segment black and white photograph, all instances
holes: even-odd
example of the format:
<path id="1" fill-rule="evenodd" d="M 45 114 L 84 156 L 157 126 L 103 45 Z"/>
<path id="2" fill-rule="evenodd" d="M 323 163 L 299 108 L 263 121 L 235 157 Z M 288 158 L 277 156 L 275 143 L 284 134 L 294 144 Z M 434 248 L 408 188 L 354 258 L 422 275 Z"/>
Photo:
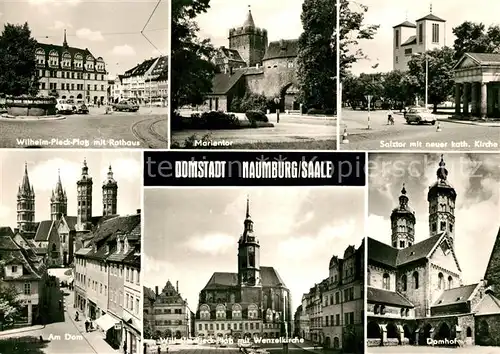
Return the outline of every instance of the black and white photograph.
<path id="1" fill-rule="evenodd" d="M 47 0 L 7 1 L 1 0 L 0 5 L 0 148 L 125 148 L 160 149 L 168 147 L 168 59 L 170 37 L 169 24 L 170 5 L 168 0 L 103 1 L 89 0 Z"/>
<path id="2" fill-rule="evenodd" d="M 476 154 L 472 153 L 426 154 L 378 153 L 369 155 L 370 170 L 369 175 L 367 228 L 369 232 L 367 243 L 367 352 L 375 353 L 497 353 L 500 349 L 500 334 L 498 327 L 500 316 L 499 272 L 500 248 L 500 155 L 488 153 Z"/>
<path id="3" fill-rule="evenodd" d="M 487 0 L 481 0 L 471 3 L 464 0 L 447 1 L 373 0 L 348 1 L 342 0 L 340 22 L 343 29 L 341 41 L 340 73 L 342 89 L 342 105 L 339 129 L 341 142 L 340 149 L 351 150 L 479 151 L 500 151 L 500 55 L 498 51 L 500 44 L 500 22 L 496 14 L 500 9 L 500 3 Z"/>
<path id="4" fill-rule="evenodd" d="M 172 0 L 172 20 L 171 147 L 182 148 L 322 150 L 335 150 L 337 146 L 337 121 L 336 117 L 337 95 L 336 35 L 337 11 L 336 0 L 251 0 L 192 0 L 186 1 Z"/>
<path id="5" fill-rule="evenodd" d="M 64 354 L 68 353 L 83 354 L 142 353 L 142 288 L 140 274 L 142 161 L 140 152 L 43 150 L 3 150 L 0 154 L 0 269 L 0 353 Z"/>
<path id="6" fill-rule="evenodd" d="M 365 187 L 359 187 L 278 187 L 224 188 L 147 188 L 144 192 L 144 215 L 145 219 L 144 242 L 144 342 L 150 353 L 178 352 L 183 353 L 363 353 L 364 331 L 364 249 Z"/>

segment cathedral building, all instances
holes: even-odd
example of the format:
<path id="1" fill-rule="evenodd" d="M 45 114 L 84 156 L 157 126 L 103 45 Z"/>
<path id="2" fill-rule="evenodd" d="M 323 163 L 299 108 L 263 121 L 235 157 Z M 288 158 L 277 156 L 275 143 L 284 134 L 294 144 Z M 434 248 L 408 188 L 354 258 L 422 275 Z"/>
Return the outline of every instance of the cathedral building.
<path id="1" fill-rule="evenodd" d="M 413 55 L 426 52 L 427 51 L 444 47 L 446 44 L 446 21 L 433 14 L 431 5 L 430 13 L 416 21 L 416 24 L 412 23 L 407 20 L 393 27 L 393 70 L 405 71 L 408 70 L 408 63 Z"/>
<path id="2" fill-rule="evenodd" d="M 113 173 L 110 165 L 107 177 L 102 186 L 103 204 L 103 216 L 92 216 L 92 194 L 93 182 L 90 176 L 86 160 L 84 160 L 80 179 L 76 182 L 77 192 L 77 216 L 71 216 L 67 215 L 68 200 L 66 191 L 63 187 L 60 174 L 50 199 L 50 219 L 35 222 L 35 193 L 34 186 L 30 183 L 27 166 L 25 165 L 24 175 L 17 194 L 17 231 L 24 238 L 29 241 L 36 250 L 38 255 L 46 257 L 49 266 L 70 265 L 73 261 L 74 252 L 83 246 L 84 238 L 103 217 L 109 217 L 117 214 L 117 195 L 118 186 L 113 177 Z"/>
<path id="3" fill-rule="evenodd" d="M 38 43 L 36 51 L 36 64 L 39 81 L 39 95 L 44 96 L 50 95 L 62 98 L 68 98 L 81 99 L 88 103 L 98 104 L 106 101 L 108 85 L 107 80 L 107 75 L 105 63 L 102 57 L 95 57 L 87 48 L 83 49 L 69 46 L 66 37 L 66 31 L 64 31 L 64 39 L 62 45 Z"/>
<path id="4" fill-rule="evenodd" d="M 269 43 L 267 30 L 256 27 L 251 11 L 249 9 L 246 19 L 241 27 L 234 28 L 229 30 L 229 40 L 228 47 L 223 46 L 217 49 L 214 61 L 220 72 L 214 76 L 212 92 L 206 96 L 205 108 L 218 111 L 229 111 L 234 100 L 243 97 L 246 92 L 257 94 L 262 94 L 271 99 L 279 97 L 281 101 L 280 106 L 282 110 L 299 110 L 299 105 L 294 98 L 298 92 L 297 83 L 297 71 L 298 39 L 273 41 Z"/>
<path id="5" fill-rule="evenodd" d="M 254 337 L 275 338 L 291 336 L 293 333 L 291 325 L 293 321 L 292 317 L 290 292 L 276 270 L 272 267 L 261 266 L 260 259 L 260 243 L 254 231 L 254 224 L 250 214 L 249 202 L 247 198 L 246 217 L 244 221 L 244 230 L 238 242 L 238 256 L 237 273 L 215 272 L 200 293 L 198 308 L 195 321 L 195 335 L 202 337 L 220 337 L 237 339 Z"/>
<path id="6" fill-rule="evenodd" d="M 463 284 L 461 276 L 462 269 L 455 251 L 455 205 L 457 193 L 448 180 L 448 171 L 442 156 L 436 175 L 436 182 L 431 185 L 427 193 L 429 229 L 429 237 L 416 242 L 415 225 L 417 216 L 411 207 L 409 194 L 404 185 L 399 198 L 399 205 L 391 212 L 391 245 L 368 237 L 367 294 L 367 346 L 413 345 L 428 345 L 429 339 L 450 343 L 449 341 L 459 340 L 468 345 L 484 343 L 485 340 L 500 339 L 500 333 L 490 336 L 493 320 L 500 321 L 500 300 L 495 297 L 494 287 L 489 286 L 499 279 L 494 270 L 495 261 L 490 261 L 485 278 L 473 284 Z M 499 257 L 500 249 L 493 249 L 492 260 Z M 492 316 L 488 321 L 484 319 L 485 314 Z"/>

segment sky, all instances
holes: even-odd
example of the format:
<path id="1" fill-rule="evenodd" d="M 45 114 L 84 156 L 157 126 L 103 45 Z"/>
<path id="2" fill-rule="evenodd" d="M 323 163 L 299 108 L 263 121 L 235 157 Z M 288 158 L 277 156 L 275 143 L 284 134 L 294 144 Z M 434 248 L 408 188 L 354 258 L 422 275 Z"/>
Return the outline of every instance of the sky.
<path id="1" fill-rule="evenodd" d="M 237 272 L 237 241 L 243 230 L 247 194 L 250 199 L 250 212 L 254 225 L 254 231 L 261 245 L 261 266 L 271 266 L 275 268 L 291 292 L 293 309 L 300 305 L 302 295 L 317 283 L 328 277 L 329 262 L 333 254 L 342 257 L 348 245 L 359 247 L 364 234 L 365 192 L 363 187 L 275 188 L 256 187 L 247 189 L 241 188 L 193 189 L 144 189 L 144 230 L 143 279 L 144 285 L 152 289 L 157 286 L 162 290 L 168 280 L 174 284 L 178 281 L 181 295 L 188 300 L 188 304 L 193 312 L 197 309 L 199 294 L 214 272 Z"/>
<path id="2" fill-rule="evenodd" d="M 393 66 L 392 58 L 393 48 L 393 27 L 407 20 L 413 23 L 418 19 L 430 14 L 430 5 L 432 1 L 432 14 L 446 20 L 446 45 L 452 47 L 455 39 L 451 30 L 466 21 L 481 22 L 487 26 L 500 23 L 497 16 L 500 11 L 500 1 L 484 0 L 476 0 L 472 3 L 468 0 L 437 0 L 431 1 L 397 0 L 357 0 L 357 2 L 368 6 L 368 11 L 365 15 L 365 24 L 375 24 L 381 26 L 373 40 L 360 41 L 360 46 L 368 57 L 368 60 L 362 60 L 353 66 L 353 73 L 358 75 L 363 72 L 368 73 L 374 72 L 372 66 L 379 62 L 376 72 L 391 71 Z M 359 12 L 359 6 L 353 2 L 351 9 Z"/>
<path id="3" fill-rule="evenodd" d="M 210 38 L 215 47 L 225 46 L 229 47 L 228 37 L 229 29 L 242 26 L 246 19 L 249 4 L 256 27 L 267 29 L 269 42 L 284 39 L 298 39 L 302 31 L 302 25 L 300 17 L 302 10 L 302 6 L 303 0 L 286 0 L 286 2 L 274 0 L 211 0 L 210 3 L 211 8 L 204 14 L 199 15 L 196 19 L 200 29 L 199 38 Z"/>
<path id="4" fill-rule="evenodd" d="M 464 284 L 474 283 L 483 278 L 492 248 L 500 226 L 500 196 L 500 154 L 444 154 L 449 183 L 455 188 L 457 194 L 455 214 L 455 248 L 458 260 L 461 267 Z M 415 211 L 416 218 L 415 235 L 415 242 L 419 242 L 429 237 L 427 190 L 437 180 L 436 176 L 440 155 L 434 154 L 369 154 L 369 214 L 367 224 L 368 236 L 387 244 L 391 243 L 390 213 L 399 204 L 398 199 L 404 182 L 410 205 Z"/>
<path id="5" fill-rule="evenodd" d="M 102 183 L 106 177 L 110 163 L 118 186 L 118 195 L 117 212 L 121 215 L 135 214 L 137 209 L 141 209 L 142 165 L 142 158 L 140 152 L 105 150 L 75 150 L 71 151 L 53 150 L 42 151 L 34 150 L 8 150 L 2 149 L 0 153 L 0 226 L 10 226 L 13 230 L 16 226 L 16 205 L 18 187 L 22 181 L 24 173 L 24 166 L 27 162 L 29 181 L 34 186 L 35 196 L 35 221 L 50 220 L 50 196 L 57 182 L 59 169 L 63 188 L 66 190 L 68 201 L 68 216 L 77 216 L 77 198 L 76 183 L 80 178 L 84 159 L 86 158 L 90 176 L 93 178 L 93 216 L 102 215 Z"/>
<path id="6" fill-rule="evenodd" d="M 48 43 L 62 45 L 63 41 L 64 29 L 67 29 L 67 40 L 69 46 L 83 49 L 88 48 L 96 58 L 100 56 L 104 59 L 111 78 L 115 77 L 117 73 L 122 73 L 147 59 L 168 54 L 169 30 L 169 6 L 167 0 L 162 0 L 154 13 L 153 12 L 159 0 L 135 0 L 131 1 L 113 0 L 102 1 L 92 0 L 0 0 L 0 24 L 5 23 L 21 24 L 27 21 L 32 31 L 32 36 L 42 43 Z M 143 32 L 153 44 L 149 43 L 140 33 L 146 24 L 152 13 L 153 16 Z"/>

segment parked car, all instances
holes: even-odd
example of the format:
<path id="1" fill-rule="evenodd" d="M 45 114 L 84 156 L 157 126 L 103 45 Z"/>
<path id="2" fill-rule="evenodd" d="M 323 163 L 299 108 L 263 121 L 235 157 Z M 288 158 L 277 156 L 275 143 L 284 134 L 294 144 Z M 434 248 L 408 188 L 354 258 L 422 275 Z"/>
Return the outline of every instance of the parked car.
<path id="1" fill-rule="evenodd" d="M 76 113 L 81 114 L 88 114 L 89 112 L 89 110 L 87 106 L 83 100 L 77 100 L 76 103 Z"/>
<path id="2" fill-rule="evenodd" d="M 75 109 L 76 111 L 76 106 L 73 105 L 74 102 L 71 100 L 62 99 L 58 99 L 57 102 L 56 107 L 56 111 L 57 113 L 70 114 L 74 113 Z"/>
<path id="3" fill-rule="evenodd" d="M 408 125 L 414 123 L 419 124 L 430 123 L 434 125 L 436 121 L 436 117 L 435 116 L 429 109 L 421 107 L 410 107 L 407 111 L 405 117 Z"/>
<path id="4" fill-rule="evenodd" d="M 133 102 L 123 100 L 125 101 L 121 101 L 113 106 L 113 110 L 118 111 L 123 111 L 136 112 L 139 110 L 139 106 Z"/>

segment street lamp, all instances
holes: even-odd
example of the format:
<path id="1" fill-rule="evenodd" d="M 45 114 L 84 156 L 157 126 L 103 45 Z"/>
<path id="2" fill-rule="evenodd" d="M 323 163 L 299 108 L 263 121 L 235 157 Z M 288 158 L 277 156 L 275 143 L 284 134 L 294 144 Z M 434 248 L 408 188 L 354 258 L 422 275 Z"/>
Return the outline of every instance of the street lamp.
<path id="1" fill-rule="evenodd" d="M 427 53 L 424 53 L 425 57 L 425 107 L 427 110 L 428 106 L 428 80 L 429 72 L 428 74 L 429 69 L 428 62 L 428 57 Z"/>

